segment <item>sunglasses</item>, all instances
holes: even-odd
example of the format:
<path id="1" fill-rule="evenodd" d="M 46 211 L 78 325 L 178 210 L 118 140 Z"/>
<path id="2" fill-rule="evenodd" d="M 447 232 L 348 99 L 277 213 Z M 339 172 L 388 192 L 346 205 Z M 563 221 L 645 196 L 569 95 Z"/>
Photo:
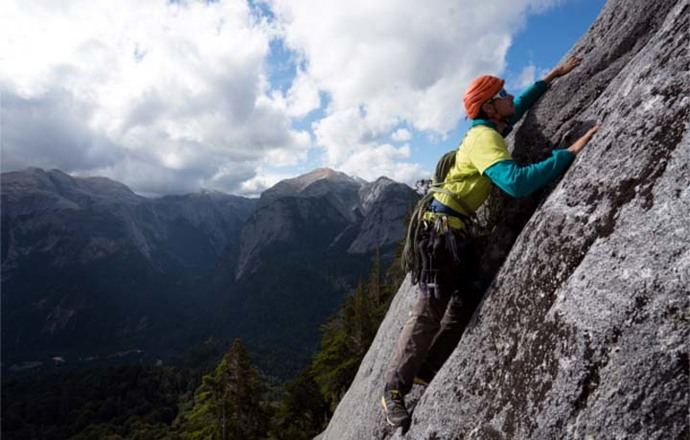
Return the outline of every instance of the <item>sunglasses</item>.
<path id="1" fill-rule="evenodd" d="M 493 96 L 490 100 L 492 101 L 497 99 L 501 99 L 506 97 L 510 94 L 503 88 L 501 90 L 497 92 L 497 94 Z"/>

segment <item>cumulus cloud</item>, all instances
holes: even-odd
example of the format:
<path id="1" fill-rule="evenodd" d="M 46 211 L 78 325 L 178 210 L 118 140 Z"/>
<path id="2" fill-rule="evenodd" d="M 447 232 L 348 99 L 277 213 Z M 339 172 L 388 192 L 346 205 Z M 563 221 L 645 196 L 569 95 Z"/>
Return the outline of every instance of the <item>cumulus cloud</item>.
<path id="1" fill-rule="evenodd" d="M 272 93 L 264 71 L 272 30 L 242 1 L 196 2 L 141 2 L 121 1 L 10 2 L 4 9 L 0 86 L 3 94 L 3 170 L 33 166 L 56 167 L 77 174 L 102 174 L 125 182 L 140 192 L 164 193 L 197 190 L 202 186 L 234 192 L 241 191 L 242 183 L 253 178 L 260 163 L 293 164 L 305 157 L 310 143 L 309 134 L 292 129 L 291 116 L 314 106 L 308 78 L 295 83 L 288 98 L 290 111 Z"/>
<path id="2" fill-rule="evenodd" d="M 325 150 L 325 165 L 370 174 L 372 168 L 383 170 L 391 168 L 391 160 L 398 164 L 401 157 L 395 154 L 363 154 L 368 149 L 374 152 L 392 151 L 383 141 L 373 141 L 391 135 L 401 122 L 406 122 L 413 130 L 426 131 L 441 138 L 454 128 L 463 115 L 460 95 L 473 77 L 482 73 L 499 73 L 504 70 L 506 54 L 514 34 L 522 27 L 529 12 L 542 11 L 557 2 L 548 0 L 519 0 L 483 2 L 448 0 L 434 0 L 422 3 L 411 0 L 353 0 L 349 2 L 318 2 L 307 0 L 267 0 L 274 12 L 286 45 L 302 57 L 306 66 L 302 76 L 310 78 L 309 82 L 330 97 L 326 115 L 314 124 L 315 141 Z M 355 166 L 353 157 L 385 161 L 381 164 L 370 162 Z M 404 139 L 405 133 L 396 131 L 398 138 Z"/>
<path id="3" fill-rule="evenodd" d="M 526 87 L 535 81 L 536 77 L 536 66 L 532 64 L 524 67 L 517 79 L 517 84 L 518 88 L 522 88 Z"/>
<path id="4" fill-rule="evenodd" d="M 321 100 L 319 95 L 319 91 L 313 79 L 301 70 L 299 70 L 287 95 L 287 110 L 289 115 L 295 117 L 303 117 L 313 110 L 318 109 L 321 105 Z"/>
<path id="5" fill-rule="evenodd" d="M 69 169 L 73 168 L 84 169 L 110 166 L 123 158 L 123 153 L 106 136 L 93 132 L 86 122 L 92 115 L 92 108 L 77 100 L 70 94 L 62 90 L 54 90 L 35 97 L 23 97 L 1 87 L 2 101 L 0 119 L 2 123 L 2 166 L 7 169 L 18 169 L 33 166 L 52 168 Z"/>
<path id="6" fill-rule="evenodd" d="M 296 177 L 292 174 L 289 174 L 277 172 L 274 170 L 269 170 L 262 166 L 257 169 L 255 176 L 250 179 L 243 182 L 241 188 L 242 192 L 248 194 L 259 194 L 282 180 Z"/>
<path id="7" fill-rule="evenodd" d="M 361 106 L 365 108 L 367 122 L 374 127 L 384 127 L 393 119 L 402 118 L 412 123 L 416 129 L 444 132 L 452 129 L 461 115 L 460 97 L 464 88 L 475 75 L 485 72 L 500 72 L 504 69 L 505 55 L 513 35 L 524 23 L 527 11 L 534 8 L 543 8 L 550 2 L 534 1 L 458 2 L 454 0 L 435 0 L 422 4 L 412 0 L 381 0 L 374 2 L 366 0 L 354 0 L 350 2 L 315 2 L 307 0 L 271 0 L 271 4 L 284 30 L 284 38 L 288 46 L 304 56 L 308 66 L 307 73 L 318 87 L 332 95 L 332 110 Z"/>
<path id="8" fill-rule="evenodd" d="M 402 128 L 401 128 L 397 130 L 391 135 L 391 138 L 395 141 L 402 142 L 409 141 L 412 137 L 412 135 L 409 130 Z"/>
<path id="9" fill-rule="evenodd" d="M 289 173 L 282 169 L 302 169 L 312 147 L 323 153 L 319 164 L 370 179 L 383 175 L 410 183 L 427 173 L 417 163 L 408 144 L 422 130 L 427 138 L 443 139 L 462 118 L 461 94 L 469 80 L 479 73 L 502 73 L 512 37 L 524 24 L 527 13 L 544 10 L 560 0 L 505 0 L 489 2 L 438 0 L 423 3 L 411 0 L 354 0 L 347 2 L 300 0 L 139 1 L 73 0 L 54 2 L 19 0 L 4 3 L 1 21 L 4 35 L 0 42 L 0 91 L 2 95 L 2 171 L 30 166 L 56 167 L 75 174 L 101 174 L 124 182 L 138 192 L 156 194 L 195 191 L 202 187 L 252 195 Z M 277 58 L 271 53 L 272 41 L 289 55 Z M 280 86 L 270 82 L 275 71 L 283 75 Z M 535 68 L 524 70 L 521 79 L 533 78 Z M 281 63 L 280 70 L 270 63 Z"/>
<path id="10" fill-rule="evenodd" d="M 411 186 L 421 177 L 426 173 L 420 165 L 407 162 L 410 156 L 410 147 L 407 145 L 397 148 L 389 144 L 374 144 L 354 152 L 341 166 L 342 170 L 350 174 L 359 176 L 367 180 L 372 181 L 383 175 L 397 181 L 406 183 Z"/>
<path id="11" fill-rule="evenodd" d="M 385 175 L 390 178 L 410 184 L 425 174 L 421 166 L 407 162 L 410 157 L 410 149 L 408 144 L 397 149 L 389 144 L 380 142 L 376 131 L 367 124 L 361 109 L 353 108 L 348 108 L 333 113 L 314 124 L 313 130 L 320 146 L 324 149 L 324 160 L 325 165 L 368 180 L 374 180 L 380 176 Z"/>
<path id="12" fill-rule="evenodd" d="M 528 86 L 538 79 L 542 78 L 548 74 L 549 69 L 541 69 L 532 63 L 528 64 L 530 65 L 525 66 L 517 76 L 508 79 L 508 86 L 516 92 L 527 87 Z"/>

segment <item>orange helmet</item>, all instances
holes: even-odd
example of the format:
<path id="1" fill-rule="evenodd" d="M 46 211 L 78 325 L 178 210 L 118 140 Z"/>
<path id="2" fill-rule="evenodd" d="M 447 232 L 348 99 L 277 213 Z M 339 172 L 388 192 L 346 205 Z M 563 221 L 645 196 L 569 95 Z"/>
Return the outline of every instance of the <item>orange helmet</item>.
<path id="1" fill-rule="evenodd" d="M 479 114 L 482 105 L 502 89 L 504 84 L 504 80 L 490 75 L 484 75 L 474 79 L 466 90 L 463 98 L 465 109 L 469 117 L 472 119 L 476 118 Z"/>

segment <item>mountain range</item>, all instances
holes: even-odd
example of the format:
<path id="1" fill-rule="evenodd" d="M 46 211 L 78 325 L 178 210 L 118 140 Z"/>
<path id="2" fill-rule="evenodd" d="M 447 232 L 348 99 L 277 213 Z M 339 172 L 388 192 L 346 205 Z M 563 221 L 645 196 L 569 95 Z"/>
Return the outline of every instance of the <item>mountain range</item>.
<path id="1" fill-rule="evenodd" d="M 255 200 L 212 191 L 156 198 L 140 197 L 123 184 L 101 177 L 74 177 L 60 171 L 35 168 L 2 174 L 2 341 L 3 369 L 10 371 L 50 363 L 50 359 L 72 362 L 111 358 L 123 353 L 144 360 L 172 358 L 210 338 L 243 338 L 263 369 L 272 374 L 287 376 L 305 364 L 318 339 L 318 327 L 360 278 L 366 275 L 375 256 L 389 264 L 404 233 L 404 219 L 418 195 L 409 187 L 383 177 L 371 183 L 326 168 L 277 183 Z"/>

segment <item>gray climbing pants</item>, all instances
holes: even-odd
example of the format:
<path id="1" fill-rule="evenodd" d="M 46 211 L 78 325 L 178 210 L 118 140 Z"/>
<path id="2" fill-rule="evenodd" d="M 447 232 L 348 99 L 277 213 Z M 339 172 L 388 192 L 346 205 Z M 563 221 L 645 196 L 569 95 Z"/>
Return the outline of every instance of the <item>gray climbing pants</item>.
<path id="1" fill-rule="evenodd" d="M 450 230 L 444 234 L 437 234 L 430 228 L 419 234 L 418 251 L 424 253 L 424 262 L 419 282 L 417 286 L 417 300 L 399 337 L 387 371 L 386 388 L 400 390 L 404 395 L 410 391 L 416 375 L 429 379 L 434 376 L 455 348 L 480 299 L 469 287 L 469 281 L 473 275 L 474 267 L 470 241 Z"/>

